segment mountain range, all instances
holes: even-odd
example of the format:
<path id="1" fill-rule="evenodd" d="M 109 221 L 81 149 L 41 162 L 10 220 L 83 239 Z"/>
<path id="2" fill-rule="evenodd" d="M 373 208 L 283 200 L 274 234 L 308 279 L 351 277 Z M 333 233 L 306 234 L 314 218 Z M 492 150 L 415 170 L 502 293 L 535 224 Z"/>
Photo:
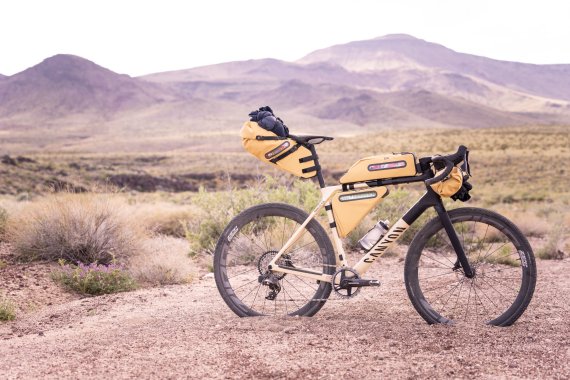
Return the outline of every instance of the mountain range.
<path id="1" fill-rule="evenodd" d="M 235 133 L 250 111 L 264 105 L 271 105 L 293 131 L 350 135 L 392 128 L 443 127 L 467 127 L 471 128 L 539 124 L 570 124 L 570 64 L 538 65 L 502 61 L 456 52 L 443 46 L 406 35 L 390 35 L 369 40 L 352 42 L 315 51 L 294 62 L 266 59 L 232 62 L 136 77 L 118 74 L 83 58 L 70 55 L 55 55 L 24 71 L 8 77 L 0 75 L 0 135 L 14 149 L 52 149 L 96 151 L 108 149 L 139 150 L 199 149 L 201 135 Z"/>

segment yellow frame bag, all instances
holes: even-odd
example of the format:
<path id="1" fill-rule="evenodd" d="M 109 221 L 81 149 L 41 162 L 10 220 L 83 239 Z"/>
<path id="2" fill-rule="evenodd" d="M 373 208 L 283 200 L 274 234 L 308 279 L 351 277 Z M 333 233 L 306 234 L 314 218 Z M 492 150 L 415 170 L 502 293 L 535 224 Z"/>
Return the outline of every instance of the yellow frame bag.
<path id="1" fill-rule="evenodd" d="M 380 155 L 363 158 L 359 160 L 349 168 L 349 169 L 340 179 L 340 183 L 344 184 L 349 183 L 363 182 L 371 180 L 380 179 L 413 176 L 417 175 L 416 166 L 416 161 L 414 153 L 393 153 L 395 154 Z"/>
<path id="2" fill-rule="evenodd" d="M 385 187 L 376 187 L 367 189 L 348 191 L 336 194 L 333 198 L 331 204 L 338 233 L 340 237 L 346 237 L 361 221 L 366 215 L 388 195 L 388 189 Z"/>
<path id="3" fill-rule="evenodd" d="M 289 138 L 279 136 L 260 127 L 257 122 L 247 121 L 243 126 L 240 132 L 244 149 L 260 160 L 275 165 L 280 169 L 303 178 L 309 178 L 314 177 L 317 173 L 314 160 L 310 150 L 293 140 Z"/>

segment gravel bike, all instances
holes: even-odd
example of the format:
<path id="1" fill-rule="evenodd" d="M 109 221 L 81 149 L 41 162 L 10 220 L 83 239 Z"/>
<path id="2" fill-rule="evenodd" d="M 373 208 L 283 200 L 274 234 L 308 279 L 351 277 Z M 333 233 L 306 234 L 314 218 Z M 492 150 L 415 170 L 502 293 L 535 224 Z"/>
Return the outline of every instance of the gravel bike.
<path id="1" fill-rule="evenodd" d="M 303 169 L 303 173 L 313 171 L 321 188 L 322 199 L 310 214 L 286 204 L 270 203 L 252 207 L 240 213 L 230 222 L 221 235 L 215 249 L 214 272 L 217 287 L 228 307 L 240 317 L 270 315 L 312 316 L 320 310 L 333 292 L 343 297 L 354 297 L 363 287 L 380 286 L 379 280 L 363 278 L 372 264 L 427 210 L 433 207 L 437 214 L 414 237 L 408 249 L 404 267 L 407 293 L 415 309 L 426 322 L 449 324 L 459 321 L 504 326 L 511 325 L 522 315 L 532 298 L 537 276 L 534 254 L 528 240 L 512 222 L 495 212 L 479 208 L 465 207 L 447 211 L 441 197 L 449 196 L 440 187 L 453 180 L 452 175 L 459 170 L 463 174 L 459 190 L 453 189 L 454 196 L 467 201 L 471 187 L 467 180 L 470 175 L 467 147 L 461 146 L 454 154 L 423 157 L 418 160 L 410 153 L 371 157 L 360 160 L 341 178 L 339 186 L 325 186 L 315 146 L 332 138 L 324 136 L 288 136 L 287 141 L 310 152 L 309 158 L 299 158 L 300 162 L 311 161 L 313 166 Z M 369 211 L 389 194 L 387 185 L 424 182 L 427 190 L 416 203 L 375 242 L 354 265 L 350 266 L 341 238 L 353 229 Z M 315 218 L 325 208 L 334 247 L 324 228 Z M 273 150 L 282 150 L 283 143 Z"/>

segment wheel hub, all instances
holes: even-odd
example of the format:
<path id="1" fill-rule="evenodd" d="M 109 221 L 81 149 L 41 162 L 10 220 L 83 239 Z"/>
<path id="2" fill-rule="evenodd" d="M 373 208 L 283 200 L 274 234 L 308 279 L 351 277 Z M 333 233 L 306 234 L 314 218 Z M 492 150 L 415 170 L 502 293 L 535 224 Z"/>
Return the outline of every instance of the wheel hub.
<path id="1" fill-rule="evenodd" d="M 269 264 L 272 259 L 278 252 L 274 250 L 270 250 L 261 255 L 258 261 L 258 271 L 260 275 L 264 275 L 270 272 L 269 268 Z M 292 260 L 290 255 L 284 253 L 278 261 L 278 265 L 283 266 L 290 267 L 294 267 Z M 274 276 L 279 280 L 283 279 L 287 275 L 284 273 L 273 273 Z"/>

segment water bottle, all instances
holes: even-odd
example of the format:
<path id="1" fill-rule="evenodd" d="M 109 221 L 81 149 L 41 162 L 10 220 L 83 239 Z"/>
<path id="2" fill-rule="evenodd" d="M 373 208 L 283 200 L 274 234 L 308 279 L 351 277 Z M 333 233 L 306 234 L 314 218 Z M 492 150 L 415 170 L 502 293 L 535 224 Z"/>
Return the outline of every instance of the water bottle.
<path id="1" fill-rule="evenodd" d="M 388 226 L 389 220 L 380 221 L 371 229 L 359 240 L 359 244 L 365 251 L 369 251 L 384 235 L 388 230 Z"/>

